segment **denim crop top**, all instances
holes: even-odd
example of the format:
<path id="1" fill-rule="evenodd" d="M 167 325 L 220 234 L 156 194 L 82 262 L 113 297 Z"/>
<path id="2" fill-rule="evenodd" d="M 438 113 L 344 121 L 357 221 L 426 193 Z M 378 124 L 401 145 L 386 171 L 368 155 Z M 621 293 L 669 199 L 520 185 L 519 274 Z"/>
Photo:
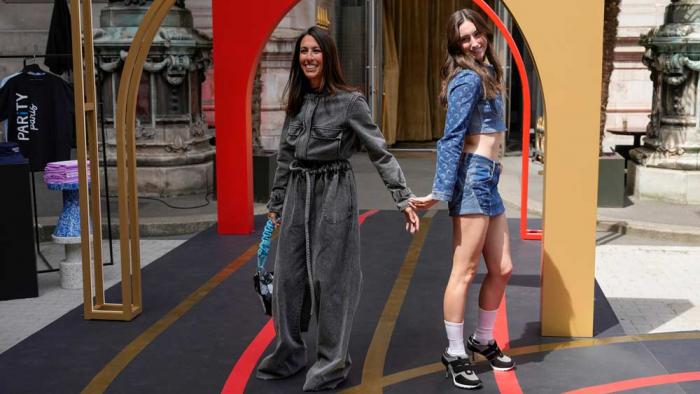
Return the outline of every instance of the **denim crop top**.
<path id="1" fill-rule="evenodd" d="M 463 149 L 465 136 L 469 134 L 485 134 L 501 132 L 506 130 L 504 119 L 503 102 L 500 92 L 494 99 L 485 99 L 480 76 L 472 70 L 462 70 L 456 74 L 448 84 L 448 103 L 445 123 L 444 136 L 437 142 L 437 160 L 435 177 L 432 190 L 433 198 L 444 201 L 450 201 L 456 178 L 456 172 Z"/>

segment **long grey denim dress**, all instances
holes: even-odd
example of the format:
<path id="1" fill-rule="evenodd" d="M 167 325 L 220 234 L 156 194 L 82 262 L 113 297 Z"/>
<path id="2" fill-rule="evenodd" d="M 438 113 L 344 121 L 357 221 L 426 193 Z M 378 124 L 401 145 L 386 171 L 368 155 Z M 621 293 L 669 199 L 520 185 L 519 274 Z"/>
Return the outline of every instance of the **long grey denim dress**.
<path id="1" fill-rule="evenodd" d="M 405 209 L 412 194 L 396 159 L 387 151 L 384 137 L 372 120 L 365 98 L 358 92 L 339 91 L 334 94 L 320 93 L 307 94 L 298 115 L 286 117 L 281 136 L 277 168 L 268 209 L 281 214 L 282 222 L 276 255 L 273 300 L 273 318 L 277 337 L 274 351 L 260 362 L 256 376 L 262 379 L 280 379 L 294 374 L 307 365 L 306 347 L 300 334 L 308 328 L 310 316 L 315 314 L 318 327 L 316 361 L 306 374 L 305 391 L 332 389 L 348 377 L 351 361 L 348 352 L 349 337 L 360 295 L 361 281 L 357 195 L 354 174 L 348 159 L 364 145 L 373 163 L 400 210 Z"/>

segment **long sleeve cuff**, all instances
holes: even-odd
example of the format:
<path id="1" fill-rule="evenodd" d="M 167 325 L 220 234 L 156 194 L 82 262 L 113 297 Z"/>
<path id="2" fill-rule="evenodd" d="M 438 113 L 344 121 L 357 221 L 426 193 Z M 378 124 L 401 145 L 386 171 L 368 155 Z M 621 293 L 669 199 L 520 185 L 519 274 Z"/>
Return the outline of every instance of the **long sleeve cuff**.
<path id="1" fill-rule="evenodd" d="M 398 209 L 402 211 L 409 206 L 409 199 L 415 197 L 415 195 L 407 186 L 406 188 L 398 190 L 392 190 L 391 193 L 394 200 Z"/>
<path id="2" fill-rule="evenodd" d="M 267 204 L 268 210 L 272 212 L 281 213 L 284 203 L 285 194 L 285 190 L 273 190 L 271 194 L 270 199 Z"/>
<path id="3" fill-rule="evenodd" d="M 450 201 L 452 196 L 452 193 L 444 192 L 434 190 L 431 192 L 433 199 L 443 201 Z"/>

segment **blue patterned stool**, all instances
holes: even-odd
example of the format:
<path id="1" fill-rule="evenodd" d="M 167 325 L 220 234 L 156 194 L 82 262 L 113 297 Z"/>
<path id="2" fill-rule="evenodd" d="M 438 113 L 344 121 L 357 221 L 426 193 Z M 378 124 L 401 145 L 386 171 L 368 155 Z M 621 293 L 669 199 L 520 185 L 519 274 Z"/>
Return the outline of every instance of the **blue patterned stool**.
<path id="1" fill-rule="evenodd" d="M 62 183 L 60 184 L 46 184 L 50 190 L 61 190 L 63 193 L 63 208 L 52 236 L 57 243 L 80 243 L 80 219 L 79 196 L 79 183 Z"/>
<path id="2" fill-rule="evenodd" d="M 81 246 L 80 212 L 79 203 L 79 183 L 48 183 L 47 185 L 50 190 L 61 190 L 63 193 L 63 209 L 58 219 L 56 227 L 52 235 L 53 241 L 58 244 L 63 244 L 65 248 L 65 260 L 60 263 L 61 287 L 69 289 L 78 289 L 82 288 L 82 269 Z"/>

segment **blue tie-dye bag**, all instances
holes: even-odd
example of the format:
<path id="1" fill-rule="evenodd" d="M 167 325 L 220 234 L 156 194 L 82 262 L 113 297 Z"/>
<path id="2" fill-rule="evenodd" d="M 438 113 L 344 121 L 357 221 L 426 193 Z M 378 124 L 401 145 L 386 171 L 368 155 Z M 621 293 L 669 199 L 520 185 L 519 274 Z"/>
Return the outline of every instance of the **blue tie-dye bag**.
<path id="1" fill-rule="evenodd" d="M 276 224 L 269 218 L 263 231 L 263 232 L 257 255 L 257 270 L 254 276 L 254 287 L 260 298 L 264 311 L 265 315 L 271 315 L 272 311 L 273 271 L 268 272 L 265 268 L 269 252 L 270 241 Z"/>

